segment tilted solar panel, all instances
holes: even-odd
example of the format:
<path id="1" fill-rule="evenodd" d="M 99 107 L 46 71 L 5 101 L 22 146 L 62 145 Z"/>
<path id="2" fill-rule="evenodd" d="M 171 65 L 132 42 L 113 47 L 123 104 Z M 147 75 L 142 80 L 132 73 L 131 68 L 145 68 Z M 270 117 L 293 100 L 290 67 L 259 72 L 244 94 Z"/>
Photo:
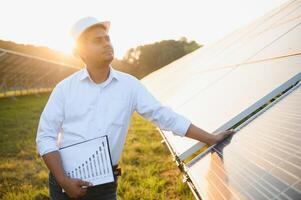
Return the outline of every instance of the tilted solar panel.
<path id="1" fill-rule="evenodd" d="M 218 78 L 217 73 L 212 74 L 214 77 L 208 75 L 195 78 L 194 83 L 184 89 L 179 91 L 174 97 L 184 103 L 180 104 L 171 101 L 170 105 L 176 105 L 176 111 L 191 119 L 193 123 L 207 131 L 212 133 L 221 130 L 225 130 L 231 127 L 263 105 L 275 96 L 296 82 L 301 79 L 301 55 L 292 57 L 266 61 L 261 63 L 256 63 L 229 69 L 231 71 L 225 71 L 224 75 L 212 82 L 213 78 Z M 164 135 L 178 157 L 182 160 L 186 158 L 204 145 L 195 140 L 174 135 L 173 133 L 165 131 Z M 200 89 L 198 92 L 195 88 Z M 193 81 L 193 76 L 190 81 Z"/>
<path id="2" fill-rule="evenodd" d="M 270 42 L 288 30 L 283 28 L 286 27 L 291 28 L 300 22 L 300 17 L 296 17 L 296 9 L 301 6 L 301 2 L 296 0 L 288 2 L 276 9 L 271 11 L 251 24 L 236 31 L 211 45 L 205 46 L 181 58 L 141 79 L 145 84 L 154 94 L 158 98 L 165 103 L 169 103 L 167 98 L 171 98 L 178 91 L 173 88 L 180 88 L 182 83 L 190 79 L 190 76 L 196 72 L 205 71 L 227 66 L 224 61 L 224 58 L 231 59 L 228 57 L 232 57 L 237 60 L 233 63 L 240 64 L 238 60 L 241 51 L 247 51 L 250 56 L 253 53 L 247 50 L 250 49 L 243 46 L 247 44 L 251 41 L 251 43 L 258 43 L 258 49 L 252 48 L 255 50 L 254 53 L 264 47 L 266 42 L 261 43 L 257 40 L 262 34 L 271 33 L 275 30 L 275 23 L 281 21 L 281 31 L 280 35 L 275 35 L 274 38 L 267 38 Z M 274 49 L 270 52 L 281 50 L 284 47 L 287 51 L 287 48 L 294 48 L 295 45 L 299 46 L 300 44 L 294 41 L 293 46 L 285 45 L 278 49 Z M 294 25 L 285 25 L 288 21 L 285 19 L 289 19 L 294 18 L 299 21 L 294 21 Z M 221 66 L 212 66 L 211 64 L 217 62 L 221 63 Z M 301 15 L 300 10 L 297 14 Z M 300 39 L 300 37 L 291 39 Z M 162 86 L 162 82 L 164 82 L 164 87 Z M 170 95 L 165 95 L 167 93 Z"/>
<path id="3" fill-rule="evenodd" d="M 162 102 L 166 105 L 171 107 L 177 112 L 187 117 L 196 125 L 211 133 L 227 129 L 234 125 L 257 109 L 276 95 L 286 89 L 300 79 L 301 65 L 301 43 L 300 39 L 301 31 L 301 1 L 294 0 L 286 3 L 250 25 L 234 33 L 215 45 L 203 50 L 201 49 L 157 71 L 143 79 L 143 82 L 152 93 Z M 197 141 L 187 138 L 182 138 L 167 131 L 161 130 L 163 136 L 173 153 L 182 161 L 204 145 Z"/>
<path id="4" fill-rule="evenodd" d="M 198 156 L 185 166 L 186 171 L 190 178 L 190 186 L 204 199 L 292 199 L 296 200 L 301 199 L 301 84 L 299 84 L 261 111 L 254 117 L 241 126 L 236 134 L 231 138 L 227 139 L 222 143 L 216 146 L 209 152 Z"/>

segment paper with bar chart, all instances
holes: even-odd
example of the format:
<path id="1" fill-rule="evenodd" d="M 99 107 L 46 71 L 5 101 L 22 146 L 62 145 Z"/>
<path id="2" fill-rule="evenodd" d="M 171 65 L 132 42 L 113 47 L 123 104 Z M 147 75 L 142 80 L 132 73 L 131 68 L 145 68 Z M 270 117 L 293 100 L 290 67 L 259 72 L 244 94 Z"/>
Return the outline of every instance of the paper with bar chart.
<path id="1" fill-rule="evenodd" d="M 59 150 L 63 164 L 64 170 L 68 177 L 72 178 L 76 178 L 87 181 L 91 182 L 93 185 L 97 185 L 112 182 L 114 181 L 114 177 L 112 167 L 111 157 L 109 149 L 108 139 L 107 136 L 102 136 L 82 142 L 78 143 L 68 146 L 64 147 Z"/>

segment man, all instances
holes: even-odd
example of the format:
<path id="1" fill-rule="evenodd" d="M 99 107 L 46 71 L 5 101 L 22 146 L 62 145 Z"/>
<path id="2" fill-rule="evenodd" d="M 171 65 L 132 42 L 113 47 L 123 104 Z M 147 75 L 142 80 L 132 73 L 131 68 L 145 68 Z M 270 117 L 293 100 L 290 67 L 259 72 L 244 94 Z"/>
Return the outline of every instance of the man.
<path id="1" fill-rule="evenodd" d="M 36 138 L 37 146 L 39 152 L 50 171 L 49 176 L 49 185 L 50 195 L 52 199 L 65 199 L 82 197 L 84 199 L 116 199 L 116 193 L 117 183 L 112 183 L 90 187 L 89 183 L 78 179 L 74 179 L 67 177 L 64 173 L 60 156 L 58 151 L 59 147 L 65 146 L 107 134 L 109 139 L 109 143 L 114 169 L 116 168 L 123 149 L 130 120 L 132 113 L 136 111 L 145 118 L 151 121 L 164 130 L 169 130 L 178 135 L 192 138 L 211 145 L 221 141 L 226 137 L 234 133 L 231 131 L 226 131 L 216 135 L 210 134 L 192 124 L 188 119 L 183 116 L 178 114 L 168 107 L 161 105 L 136 78 L 128 74 L 113 69 L 110 65 L 114 56 L 114 52 L 108 33 L 110 22 L 100 22 L 96 19 L 92 17 L 86 17 L 75 23 L 70 32 L 76 41 L 75 54 L 82 59 L 86 66 L 81 70 L 64 79 L 55 86 L 41 115 Z M 65 193 L 60 192 L 63 187 Z"/>

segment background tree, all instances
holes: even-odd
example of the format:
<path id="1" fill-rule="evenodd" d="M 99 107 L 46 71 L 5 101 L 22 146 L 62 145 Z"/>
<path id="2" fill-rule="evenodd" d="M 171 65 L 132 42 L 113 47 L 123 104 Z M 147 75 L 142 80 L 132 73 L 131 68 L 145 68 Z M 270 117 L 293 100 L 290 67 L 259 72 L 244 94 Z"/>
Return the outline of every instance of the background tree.
<path id="1" fill-rule="evenodd" d="M 200 45 L 194 41 L 188 41 L 184 36 L 178 40 L 165 40 L 151 44 L 142 45 L 135 48 L 132 48 L 128 50 L 123 59 L 119 64 L 123 64 L 132 67 L 134 75 L 140 78 L 168 64 L 195 50 L 201 47 L 203 45 Z"/>

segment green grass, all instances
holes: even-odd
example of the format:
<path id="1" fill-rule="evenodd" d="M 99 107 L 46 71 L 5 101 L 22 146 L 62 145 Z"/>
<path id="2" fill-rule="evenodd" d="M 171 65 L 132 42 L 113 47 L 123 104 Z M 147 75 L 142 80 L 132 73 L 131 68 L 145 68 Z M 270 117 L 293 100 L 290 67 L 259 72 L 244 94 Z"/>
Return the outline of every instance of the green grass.
<path id="1" fill-rule="evenodd" d="M 48 189 L 47 185 L 48 171 L 45 165 L 37 153 L 35 142 L 36 130 L 41 112 L 48 98 L 48 94 L 43 94 L 39 96 L 35 95 L 18 97 L 17 99 L 7 98 L 0 98 L 0 199 L 7 200 L 48 199 Z M 167 147 L 160 143 L 161 137 L 153 124 L 145 120 L 137 114 L 134 114 L 132 120 L 123 154 L 120 163 L 122 170 L 122 175 L 119 179 L 118 186 L 118 199 L 194 199 L 192 194 L 187 185 L 182 182 L 182 176 L 172 159 Z"/>

